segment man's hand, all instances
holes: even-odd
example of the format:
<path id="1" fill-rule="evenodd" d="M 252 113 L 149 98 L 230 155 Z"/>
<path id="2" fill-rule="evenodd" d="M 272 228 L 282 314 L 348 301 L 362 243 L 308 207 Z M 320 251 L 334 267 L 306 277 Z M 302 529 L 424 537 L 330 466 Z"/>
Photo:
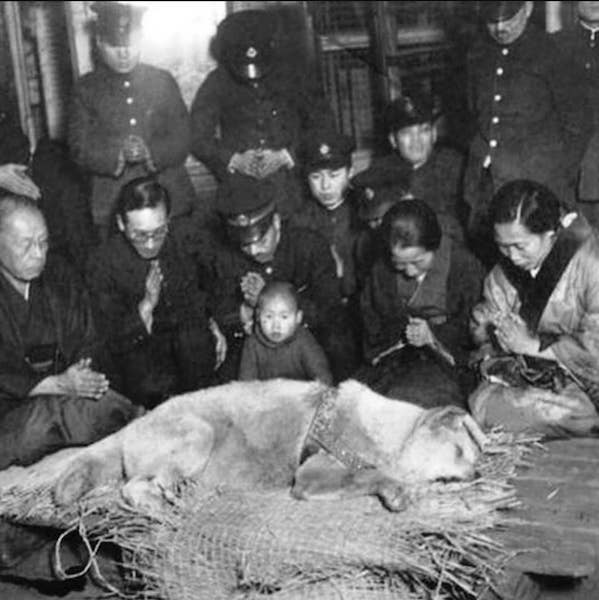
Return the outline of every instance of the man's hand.
<path id="1" fill-rule="evenodd" d="M 131 134 L 125 139 L 123 145 L 123 156 L 125 161 L 132 164 L 143 163 L 150 172 L 155 172 L 156 169 L 152 159 L 150 151 L 144 140 L 139 136 Z"/>
<path id="2" fill-rule="evenodd" d="M 66 369 L 63 373 L 47 377 L 41 381 L 29 392 L 29 396 L 52 394 L 69 395 L 96 399 L 100 399 L 109 388 L 109 382 L 104 374 L 94 371 L 91 367 L 91 358 L 83 358 Z"/>
<path id="3" fill-rule="evenodd" d="M 38 200 L 41 196 L 40 190 L 27 174 L 27 166 L 19 164 L 9 163 L 0 165 L 0 187 L 12 193 L 28 197 L 34 200 Z"/>
<path id="4" fill-rule="evenodd" d="M 429 346 L 433 346 L 435 342 L 435 338 L 430 328 L 428 323 L 425 319 L 410 317 L 409 322 L 406 328 L 406 340 L 412 345 L 416 347 Z"/>
<path id="5" fill-rule="evenodd" d="M 243 294 L 244 300 L 249 306 L 253 308 L 256 306 L 258 297 L 260 293 L 265 285 L 265 282 L 263 278 L 259 273 L 253 272 L 247 272 L 241 279 L 240 287 Z"/>
<path id="6" fill-rule="evenodd" d="M 260 179 L 258 150 L 253 149 L 249 149 L 241 153 L 235 153 L 231 158 L 227 167 L 230 173 L 234 173 L 236 172 L 256 179 Z"/>
<path id="7" fill-rule="evenodd" d="M 240 309 L 240 320 L 242 324 L 244 332 L 248 335 L 252 333 L 254 314 L 254 308 L 249 305 L 245 302 L 242 302 Z"/>
<path id="8" fill-rule="evenodd" d="M 258 156 L 259 160 L 258 165 L 258 178 L 263 179 L 268 177 L 283 168 L 292 169 L 295 163 L 287 149 L 276 150 L 266 149 L 259 151 Z"/>
<path id="9" fill-rule="evenodd" d="M 216 358 L 215 371 L 224 363 L 226 357 L 227 351 L 227 343 L 226 338 L 221 331 L 216 321 L 212 317 L 209 321 L 209 326 L 212 333 L 215 338 L 215 350 Z"/>
<path id="10" fill-rule="evenodd" d="M 144 323 L 147 331 L 151 333 L 153 317 L 153 312 L 159 301 L 163 280 L 163 276 L 158 259 L 151 260 L 151 265 L 145 280 L 145 293 L 144 297 L 138 306 L 138 310 L 140 317 Z"/>

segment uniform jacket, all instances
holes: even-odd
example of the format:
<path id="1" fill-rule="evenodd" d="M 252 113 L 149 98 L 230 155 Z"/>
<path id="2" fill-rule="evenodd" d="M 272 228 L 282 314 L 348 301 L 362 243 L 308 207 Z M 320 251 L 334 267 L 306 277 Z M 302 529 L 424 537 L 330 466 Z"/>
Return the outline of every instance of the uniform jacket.
<path id="1" fill-rule="evenodd" d="M 447 233 L 454 239 L 463 239 L 458 217 L 462 193 L 461 186 L 464 164 L 464 157 L 452 148 L 436 146 L 425 164 L 416 169 L 397 152 L 379 158 L 375 158 L 368 169 L 356 175 L 353 181 L 360 186 L 388 186 L 397 187 L 398 194 L 407 194 L 424 201 L 437 213 Z"/>
<path id="2" fill-rule="evenodd" d="M 394 270 L 386 259 L 379 259 L 374 265 L 361 296 L 364 333 L 364 355 L 367 360 L 371 360 L 381 351 L 393 345 L 402 338 L 410 316 L 426 319 L 435 335 L 458 363 L 465 360 L 469 345 L 469 333 L 468 328 L 469 312 L 479 299 L 483 276 L 482 269 L 474 257 L 465 250 L 461 244 L 455 243 L 447 237 L 443 237 L 441 245 L 436 253 L 433 265 L 420 285 L 416 281 L 405 278 Z"/>
<path id="3" fill-rule="evenodd" d="M 240 366 L 239 379 L 243 381 L 282 378 L 301 380 L 318 380 L 328 385 L 332 385 L 333 381 L 328 362 L 325 353 L 309 330 L 301 325 L 291 338 L 281 343 L 273 343 L 264 336 L 258 327 L 250 337 L 245 339 Z"/>
<path id="4" fill-rule="evenodd" d="M 328 241 L 331 253 L 336 252 L 341 260 L 342 264 L 342 270 L 337 270 L 339 277 L 343 296 L 348 297 L 352 295 L 356 289 L 355 258 L 355 243 L 360 230 L 360 226 L 351 198 L 347 198 L 342 204 L 333 210 L 329 210 L 322 206 L 314 198 L 310 198 L 298 213 L 294 214 L 291 219 L 293 224 L 317 232 Z"/>
<path id="5" fill-rule="evenodd" d="M 287 148 L 297 166 L 290 171 L 283 169 L 271 176 L 274 183 L 280 187 L 282 199 L 279 208 L 284 217 L 292 214 L 302 203 L 301 188 L 298 177 L 299 169 L 297 153 L 303 130 L 332 127 L 333 119 L 330 108 L 322 95 L 307 87 L 304 83 L 291 80 L 276 73 L 252 84 L 243 83 L 237 80 L 223 67 L 218 67 L 209 74 L 196 93 L 191 110 L 192 132 L 192 153 L 202 162 L 222 181 L 228 174 L 227 167 L 233 154 L 250 149 L 268 148 L 277 150 Z"/>
<path id="6" fill-rule="evenodd" d="M 589 110 L 584 98 L 574 92 L 577 88 L 576 71 L 548 35 L 529 23 L 523 34 L 512 44 L 504 46 L 497 44 L 488 36 L 476 43 L 468 55 L 469 104 L 475 128 L 470 150 L 464 185 L 465 199 L 470 206 L 478 207 L 489 202 L 492 194 L 507 181 L 520 178 L 531 179 L 547 185 L 564 201 L 572 201 L 576 172 L 586 144 L 586 132 L 589 122 Z M 492 180 L 485 187 L 484 198 L 480 197 L 484 165 L 489 163 Z"/>
<path id="7" fill-rule="evenodd" d="M 492 311 L 520 314 L 531 330 L 540 337 L 542 348 L 551 347 L 559 362 L 575 375 L 595 385 L 599 384 L 599 241 L 595 232 L 575 221 L 571 226 L 561 231 L 551 252 L 545 260 L 535 279 L 509 263 L 499 263 L 488 275 L 484 284 L 484 299 L 481 306 Z"/>
<path id="8" fill-rule="evenodd" d="M 0 165 L 10 163 L 23 164 L 27 164 L 29 156 L 30 148 L 29 140 L 22 131 L 18 119 L 12 112 L 5 99 L 0 96 Z"/>
<path id="9" fill-rule="evenodd" d="M 0 275 L 0 411 L 4 412 L 9 400 L 22 400 L 43 379 L 54 372 L 36 372 L 25 358 L 34 346 L 56 344 L 59 352 L 53 368 L 57 374 L 81 358 L 90 357 L 97 360 L 102 358 L 101 351 L 92 318 L 92 312 L 87 293 L 79 281 L 75 280 L 65 265 L 56 260 L 48 263 L 42 275 L 31 283 L 29 301 L 25 301 L 4 276 Z M 95 362 L 94 368 L 101 371 L 105 365 Z"/>
<path id="10" fill-rule="evenodd" d="M 240 287 L 241 277 L 251 271 L 261 274 L 265 281 L 278 280 L 291 282 L 298 289 L 305 322 L 312 330 L 327 329 L 337 321 L 341 300 L 341 296 L 333 259 L 325 239 L 315 232 L 282 223 L 280 240 L 272 261 L 265 264 L 255 262 L 227 241 L 198 235 L 197 258 L 213 292 L 213 312 L 216 319 L 229 335 L 242 333 L 239 311 L 243 298 Z"/>
<path id="11" fill-rule="evenodd" d="M 117 169 L 118 157 L 124 138 L 133 133 L 143 138 L 148 147 L 159 175 L 159 181 L 168 189 L 171 200 L 171 214 L 177 216 L 189 212 L 194 204 L 195 193 L 184 164 L 190 149 L 189 115 L 176 82 L 170 72 L 140 63 L 131 73 L 123 75 L 114 72 L 102 64 L 92 72 L 85 75 L 76 83 L 71 103 L 68 136 L 71 155 L 77 164 L 92 175 L 91 206 L 95 224 L 110 225 L 114 202 L 122 185 L 134 178 L 148 174 L 143 165 L 128 166 L 118 179 L 113 175 Z"/>
<path id="12" fill-rule="evenodd" d="M 577 82 L 571 93 L 578 99 L 586 95 L 593 114 L 592 120 L 588 124 L 588 129 L 592 128 L 593 134 L 586 149 L 580 168 L 579 176 L 578 197 L 582 200 L 599 202 L 599 172 L 597 168 L 599 161 L 599 29 L 593 32 L 578 23 L 574 28 L 560 31 L 554 35 L 555 42 L 561 52 L 567 56 L 578 70 Z"/>

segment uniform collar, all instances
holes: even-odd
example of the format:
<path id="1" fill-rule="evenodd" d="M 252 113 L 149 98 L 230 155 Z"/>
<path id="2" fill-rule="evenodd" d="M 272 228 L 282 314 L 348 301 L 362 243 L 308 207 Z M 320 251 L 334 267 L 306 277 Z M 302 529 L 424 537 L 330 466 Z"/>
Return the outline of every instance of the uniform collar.
<path id="1" fill-rule="evenodd" d="M 594 41 L 597 33 L 599 32 L 599 25 L 594 27 L 588 24 L 581 20 L 579 20 L 579 24 L 582 29 L 583 29 L 583 33 L 588 34 L 590 41 Z"/>

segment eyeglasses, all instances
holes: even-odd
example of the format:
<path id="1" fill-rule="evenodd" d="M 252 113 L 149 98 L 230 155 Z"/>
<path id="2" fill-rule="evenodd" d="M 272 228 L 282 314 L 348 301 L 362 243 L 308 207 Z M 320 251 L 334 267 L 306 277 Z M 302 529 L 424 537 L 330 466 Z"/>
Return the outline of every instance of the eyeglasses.
<path id="1" fill-rule="evenodd" d="M 139 244 L 145 244 L 151 241 L 160 241 L 164 239 L 168 233 L 169 229 L 168 223 L 167 223 L 151 231 L 129 231 L 128 234 L 129 239 L 134 243 Z"/>

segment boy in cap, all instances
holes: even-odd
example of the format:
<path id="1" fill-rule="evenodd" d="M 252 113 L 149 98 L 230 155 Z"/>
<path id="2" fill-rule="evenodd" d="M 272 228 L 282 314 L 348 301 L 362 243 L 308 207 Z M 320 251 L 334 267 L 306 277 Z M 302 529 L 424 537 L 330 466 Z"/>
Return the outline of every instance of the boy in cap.
<path id="1" fill-rule="evenodd" d="M 337 331 L 338 313 L 343 306 L 334 262 L 326 241 L 316 232 L 294 226 L 290 223 L 282 220 L 277 208 L 277 188 L 268 181 L 235 174 L 219 188 L 218 202 L 227 234 L 221 239 L 210 239 L 204 234 L 198 235 L 197 261 L 212 283 L 214 303 L 213 314 L 227 338 L 228 354 L 221 372 L 222 379 L 228 380 L 237 378 L 242 343 L 245 336 L 252 328 L 258 297 L 266 283 L 274 279 L 291 283 L 298 291 L 306 323 L 329 355 Z"/>
<path id="2" fill-rule="evenodd" d="M 280 216 L 287 218 L 301 206 L 302 200 L 297 154 L 302 132 L 308 129 L 333 126 L 332 112 L 323 95 L 312 81 L 306 65 L 301 63 L 301 56 L 295 62 L 279 60 L 280 50 L 277 38 L 278 21 L 273 11 L 245 10 L 231 14 L 219 24 L 215 44 L 219 66 L 208 75 L 196 93 L 191 109 L 193 154 L 210 169 L 220 182 L 225 181 L 233 172 L 259 180 L 267 179 L 278 188 L 277 205 Z"/>
<path id="3" fill-rule="evenodd" d="M 302 325 L 303 314 L 299 306 L 299 298 L 292 284 L 285 282 L 271 281 L 263 287 L 257 299 L 256 318 L 253 334 L 245 340 L 242 352 L 239 379 L 243 381 L 272 379 L 277 377 L 300 380 L 317 380 L 332 386 L 333 380 L 326 355 L 310 331 Z"/>
<path id="4" fill-rule="evenodd" d="M 350 185 L 350 180 L 353 174 L 352 155 L 354 144 L 350 138 L 334 131 L 309 131 L 304 138 L 300 152 L 302 166 L 311 196 L 299 212 L 292 217 L 292 221 L 295 225 L 308 228 L 321 234 L 329 243 L 331 255 L 335 261 L 338 276 L 344 297 L 348 298 L 352 296 L 356 289 L 354 266 L 354 243 L 359 231 L 359 227 L 355 203 Z"/>
<path id="5" fill-rule="evenodd" d="M 387 156 L 374 160 L 370 167 L 356 176 L 352 183 L 358 187 L 364 188 L 367 195 L 376 197 L 377 190 L 389 188 L 400 198 L 418 198 L 424 200 L 435 211 L 447 233 L 454 239 L 463 239 L 459 218 L 460 184 L 463 166 L 463 157 L 453 149 L 437 145 L 438 132 L 437 127 L 437 116 L 432 98 L 423 94 L 412 94 L 403 96 L 390 103 L 386 109 L 384 117 L 388 140 L 393 152 Z"/>
<path id="6" fill-rule="evenodd" d="M 190 142 L 189 116 L 177 84 L 172 75 L 166 71 L 140 62 L 143 7 L 116 2 L 94 2 L 92 9 L 96 14 L 96 49 L 100 60 L 93 71 L 85 75 L 76 83 L 71 103 L 68 138 L 72 159 L 92 177 L 91 206 L 93 221 L 104 239 L 113 223 L 113 209 L 121 186 L 137 177 L 154 174 L 167 190 L 172 200 L 172 216 L 176 218 L 188 214 L 196 203 L 195 193 L 184 164 L 189 152 Z"/>
<path id="7" fill-rule="evenodd" d="M 468 101 L 474 127 L 464 181 L 464 198 L 470 209 L 468 228 L 480 257 L 487 263 L 494 262 L 495 252 L 486 241 L 491 240 L 487 212 L 491 198 L 502 185 L 514 179 L 528 179 L 547 185 L 563 203 L 572 204 L 577 171 L 588 139 L 587 130 L 592 118 L 585 97 L 575 93 L 578 88 L 578 71 L 547 33 L 536 27 L 530 20 L 534 3 L 518 1 L 502 2 L 479 2 L 479 13 L 486 30 L 474 43 L 468 54 Z M 486 255 L 480 256 L 480 249 L 485 249 Z"/>

